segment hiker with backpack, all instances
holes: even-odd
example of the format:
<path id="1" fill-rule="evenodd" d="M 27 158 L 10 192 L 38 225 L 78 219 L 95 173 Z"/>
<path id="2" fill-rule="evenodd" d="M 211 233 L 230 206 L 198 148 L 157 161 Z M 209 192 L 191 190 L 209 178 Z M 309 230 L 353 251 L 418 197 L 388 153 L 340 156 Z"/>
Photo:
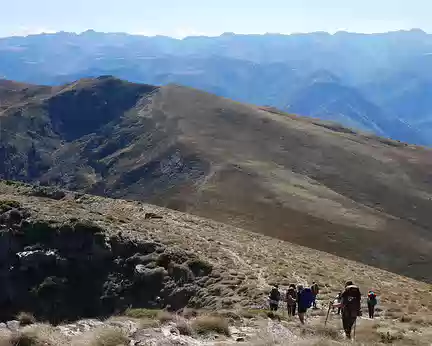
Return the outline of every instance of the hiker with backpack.
<path id="1" fill-rule="evenodd" d="M 313 295 L 313 303 L 312 301 L 313 307 L 314 309 L 318 309 L 317 308 L 316 298 L 319 293 L 319 287 L 317 283 L 315 282 L 313 282 L 311 286 L 311 290 Z"/>
<path id="2" fill-rule="evenodd" d="M 370 320 L 374 318 L 375 307 L 377 304 L 377 297 L 375 293 L 372 290 L 368 292 L 367 301 L 369 316 Z"/>
<path id="3" fill-rule="evenodd" d="M 337 306 L 337 314 L 340 315 L 341 311 L 341 307 L 342 293 L 344 292 L 340 291 L 337 296 L 335 302 L 336 303 L 335 306 Z"/>
<path id="4" fill-rule="evenodd" d="M 304 288 L 302 285 L 298 285 L 297 294 L 297 298 L 298 314 L 300 322 L 303 324 L 305 323 L 305 315 L 307 311 L 311 306 L 313 301 L 313 294 L 310 288 L 308 287 Z"/>
<path id="5" fill-rule="evenodd" d="M 351 340 L 351 334 L 353 326 L 355 326 L 356 320 L 358 316 L 361 316 L 361 294 L 358 286 L 354 285 L 352 281 L 348 281 L 345 286 L 345 290 L 342 292 L 341 298 L 342 320 L 344 330 L 347 338 Z"/>
<path id="6" fill-rule="evenodd" d="M 269 302 L 270 310 L 273 311 L 277 311 L 278 309 L 279 303 L 281 296 L 278 285 L 274 285 L 269 295 Z"/>
<path id="7" fill-rule="evenodd" d="M 286 292 L 286 300 L 287 306 L 288 316 L 295 316 L 297 301 L 297 295 L 296 288 L 294 284 L 290 284 L 289 287 Z"/>

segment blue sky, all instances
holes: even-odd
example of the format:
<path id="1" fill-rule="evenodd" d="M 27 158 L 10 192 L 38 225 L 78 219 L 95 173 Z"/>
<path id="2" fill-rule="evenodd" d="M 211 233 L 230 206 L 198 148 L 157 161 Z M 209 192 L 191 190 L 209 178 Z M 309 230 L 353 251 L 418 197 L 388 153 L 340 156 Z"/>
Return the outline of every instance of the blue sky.
<path id="1" fill-rule="evenodd" d="M 247 33 L 284 33 L 322 31 L 334 32 L 340 30 L 359 32 L 382 32 L 402 29 L 419 28 L 432 33 L 432 22 L 429 17 L 432 12 L 432 0 L 245 0 L 79 0 L 0 0 L 0 36 L 21 35 L 33 33 L 58 31 L 62 30 L 80 32 L 90 29 L 108 32 L 125 32 L 152 35 L 160 34 L 177 37 L 192 35 L 218 35 L 224 32 Z"/>

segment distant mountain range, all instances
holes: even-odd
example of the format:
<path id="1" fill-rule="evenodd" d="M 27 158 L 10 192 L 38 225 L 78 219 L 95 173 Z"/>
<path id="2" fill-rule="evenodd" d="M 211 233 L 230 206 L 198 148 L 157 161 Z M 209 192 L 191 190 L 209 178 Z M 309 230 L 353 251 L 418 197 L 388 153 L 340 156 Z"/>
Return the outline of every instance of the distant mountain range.
<path id="1" fill-rule="evenodd" d="M 0 80 L 0 179 L 19 180 L 44 185 L 53 185 L 100 195 L 140 200 L 195 214 L 352 259 L 431 282 L 432 245 L 432 216 L 431 212 L 432 188 L 432 150 L 354 131 L 332 123 L 283 113 L 274 108 L 247 105 L 187 87 L 171 85 L 161 87 L 131 83 L 105 76 L 54 87 L 38 86 Z M 358 105 L 372 108 L 364 101 Z"/>
<path id="2" fill-rule="evenodd" d="M 161 36 L 151 37 L 137 36 L 120 33 L 99 33 L 91 30 L 80 34 L 66 32 L 0 39 L 0 77 L 19 81 L 39 84 L 58 85 L 85 77 L 94 77 L 107 74 L 131 81 L 156 85 L 175 83 L 193 87 L 242 102 L 275 107 L 282 110 L 339 122 L 345 125 L 403 141 L 419 144 L 432 145 L 432 36 L 420 30 L 401 31 L 382 34 L 360 34 L 341 32 L 332 35 L 322 32 L 306 34 L 281 35 L 277 34 L 255 35 L 238 35 L 229 33 L 216 37 L 190 37 L 180 40 Z"/>

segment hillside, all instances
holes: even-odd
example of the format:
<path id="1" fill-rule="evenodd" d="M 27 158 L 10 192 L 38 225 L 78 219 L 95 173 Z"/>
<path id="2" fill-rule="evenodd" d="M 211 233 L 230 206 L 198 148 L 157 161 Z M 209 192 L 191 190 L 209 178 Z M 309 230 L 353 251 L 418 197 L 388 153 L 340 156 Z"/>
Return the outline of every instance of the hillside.
<path id="1" fill-rule="evenodd" d="M 1 113 L 0 154 L 0 178 L 63 186 L 69 189 L 107 196 L 141 200 L 191 213 L 327 252 L 423 280 L 431 282 L 432 245 L 431 186 L 432 150 L 426 149 L 355 132 L 337 125 L 281 113 L 270 108 L 263 108 L 242 104 L 192 89 L 173 85 L 161 87 L 128 83 L 109 77 L 100 77 L 50 89 L 29 86 L 19 91 L 18 101 L 0 100 L 12 104 Z"/>
<path id="2" fill-rule="evenodd" d="M 89 30 L 80 34 L 63 32 L 48 34 L 0 38 L 0 77 L 29 83 L 59 85 L 83 78 L 111 75 L 134 82 L 158 85 L 178 84 L 196 88 L 241 102 L 284 109 L 291 104 L 305 116 L 322 116 L 350 127 L 354 125 L 379 135 L 411 143 L 432 146 L 431 129 L 421 124 L 430 120 L 431 98 L 428 91 L 432 82 L 431 70 L 432 60 L 432 35 L 416 29 L 378 34 L 360 34 L 344 32 L 330 33 L 244 35 L 229 33 L 216 37 L 188 37 L 181 40 L 161 36 L 149 37 L 119 33 L 105 33 Z M 337 77 L 338 87 L 331 83 L 320 85 L 319 93 L 304 88 L 312 76 L 318 73 L 325 73 Z M 306 95 L 317 96 L 310 100 Z"/>
<path id="3" fill-rule="evenodd" d="M 208 311 L 228 317 L 233 339 L 193 339 L 184 337 L 182 345 L 215 345 L 218 341 L 229 346 L 242 341 L 248 345 L 274 344 L 322 345 L 324 338 L 331 338 L 336 346 L 342 339 L 339 317 L 331 315 L 328 327 L 323 327 L 327 302 L 333 298 L 348 278 L 358 283 L 363 293 L 372 287 L 380 297 L 376 321 L 360 318 L 357 330 L 358 345 L 393 342 L 400 344 L 429 345 L 432 323 L 430 285 L 328 254 L 183 213 L 134 201 L 111 199 L 49 188 L 34 187 L 14 182 L 0 181 L 0 247 L 7 245 L 8 251 L 1 251 L 2 290 L 0 294 L 0 321 L 6 321 L 22 310 L 34 314 L 38 320 L 65 323 L 81 318 L 101 318 L 103 322 L 116 328 L 125 327 L 134 339 L 143 338 L 150 345 L 153 339 L 176 338 L 171 325 L 157 329 L 158 321 L 136 320 L 134 316 L 159 318 L 162 323 L 179 320 L 187 312 L 184 308 Z M 301 327 L 293 320 L 280 316 L 284 320 L 271 322 L 266 316 L 266 297 L 271 284 L 279 283 L 284 290 L 289 283 L 310 283 L 313 279 L 320 284 L 319 310 L 309 311 L 307 325 Z M 58 330 L 73 338 L 101 326 L 101 320 L 59 326 Z M 58 337 L 47 325 L 40 325 L 36 336 L 52 341 L 48 345 L 70 345 L 67 339 Z M 129 308 L 159 308 L 181 313 L 175 317 L 145 310 L 135 312 Z M 7 345 L 4 339 L 8 330 L 0 326 L 0 342 Z M 132 317 L 105 320 L 108 316 L 124 314 Z M 87 341 L 81 345 L 101 345 Z M 156 302 L 156 296 L 161 297 L 161 302 Z"/>

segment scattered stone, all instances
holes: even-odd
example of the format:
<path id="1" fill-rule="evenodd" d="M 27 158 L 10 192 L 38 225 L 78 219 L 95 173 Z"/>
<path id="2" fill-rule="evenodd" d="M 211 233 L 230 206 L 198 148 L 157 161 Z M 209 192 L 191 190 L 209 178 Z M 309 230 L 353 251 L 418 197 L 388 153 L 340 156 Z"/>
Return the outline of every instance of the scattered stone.
<path id="1" fill-rule="evenodd" d="M 145 213 L 145 219 L 162 219 L 163 217 L 154 213 Z"/>

